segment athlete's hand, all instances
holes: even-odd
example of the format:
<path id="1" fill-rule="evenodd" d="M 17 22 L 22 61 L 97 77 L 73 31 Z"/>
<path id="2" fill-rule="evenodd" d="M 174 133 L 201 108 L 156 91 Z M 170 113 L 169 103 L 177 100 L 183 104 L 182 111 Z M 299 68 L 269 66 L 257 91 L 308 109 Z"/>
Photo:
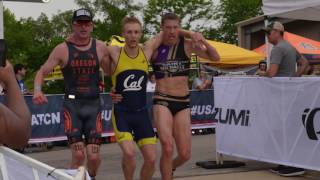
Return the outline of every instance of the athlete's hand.
<path id="1" fill-rule="evenodd" d="M 193 48 L 202 50 L 204 48 L 204 44 L 206 40 L 202 34 L 203 33 L 196 32 L 194 33 L 193 33 L 191 37 L 192 43 Z"/>
<path id="2" fill-rule="evenodd" d="M 111 89 L 110 93 L 109 93 L 112 99 L 112 103 L 116 104 L 117 103 L 121 102 L 123 97 L 122 96 L 121 94 L 117 94 L 115 91 L 115 89 Z"/>
<path id="3" fill-rule="evenodd" d="M 48 102 L 47 98 L 43 93 L 42 91 L 36 91 L 38 92 L 34 92 L 33 99 L 32 99 L 34 104 L 40 105 Z"/>
<path id="4" fill-rule="evenodd" d="M 16 83 L 16 81 L 13 68 L 10 62 L 8 61 L 6 61 L 6 66 L 4 67 L 0 67 L 0 82 L 1 82 L 5 85 L 3 86 L 7 86 L 11 83 Z"/>

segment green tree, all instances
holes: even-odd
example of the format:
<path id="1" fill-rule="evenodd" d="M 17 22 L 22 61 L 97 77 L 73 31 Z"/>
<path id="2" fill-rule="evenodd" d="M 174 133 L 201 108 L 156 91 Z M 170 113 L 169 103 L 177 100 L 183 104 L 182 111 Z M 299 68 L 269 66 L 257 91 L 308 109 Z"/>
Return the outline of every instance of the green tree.
<path id="1" fill-rule="evenodd" d="M 212 11 L 213 7 L 213 3 L 212 0 L 166 0 L 158 1 L 160 0 L 148 0 L 148 3 L 144 11 L 145 33 L 151 35 L 149 34 L 154 34 L 159 31 L 160 27 L 160 23 L 161 15 L 168 12 L 173 12 L 177 14 L 181 18 L 182 22 L 182 27 L 185 29 L 191 29 L 189 28 L 198 29 L 203 29 L 203 25 L 207 23 L 212 19 L 213 15 Z"/>
<path id="2" fill-rule="evenodd" d="M 212 28 L 206 31 L 206 34 L 208 38 L 230 43 L 237 44 L 237 28 L 235 23 L 254 17 L 262 14 L 261 6 L 263 5 L 261 0 L 220 0 L 220 2 L 215 8 L 215 15 L 214 17 L 219 25 L 218 24 L 218 28 Z"/>
<path id="3" fill-rule="evenodd" d="M 22 23 L 16 20 L 16 19 L 13 13 L 12 13 L 7 9 L 5 9 L 4 14 L 4 34 L 8 48 L 7 57 L 9 59 L 14 63 L 20 62 L 21 63 L 26 63 L 26 61 L 28 54 L 28 48 L 32 43 L 33 39 L 31 35 L 29 34 L 33 34 L 32 28 L 30 26 L 26 26 Z"/>
<path id="4" fill-rule="evenodd" d="M 35 73 L 46 60 L 52 50 L 57 44 L 61 43 L 66 36 L 70 33 L 70 25 L 72 13 L 71 11 L 63 12 L 59 14 L 53 16 L 51 21 L 45 14 L 41 14 L 35 21 L 32 17 L 18 20 L 17 21 L 13 13 L 11 13 L 7 8 L 4 13 L 4 20 L 5 38 L 8 45 L 8 52 L 7 56 L 13 64 L 20 63 L 26 64 L 28 67 L 28 71 L 26 79 L 26 84 L 28 89 L 32 89 L 33 85 L 33 80 Z M 61 93 L 63 89 L 62 87 L 50 89 L 52 92 Z"/>

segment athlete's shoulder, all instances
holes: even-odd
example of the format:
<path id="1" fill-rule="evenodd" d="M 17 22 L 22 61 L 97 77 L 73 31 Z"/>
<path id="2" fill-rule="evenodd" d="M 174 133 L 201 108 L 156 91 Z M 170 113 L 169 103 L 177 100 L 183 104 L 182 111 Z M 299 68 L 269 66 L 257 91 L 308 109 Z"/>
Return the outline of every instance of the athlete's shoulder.
<path id="1" fill-rule="evenodd" d="M 60 54 L 61 55 L 67 52 L 68 52 L 68 47 L 66 43 L 67 42 L 63 42 L 59 44 L 54 48 L 55 49 L 51 52 L 56 54 L 59 55 Z"/>
<path id="2" fill-rule="evenodd" d="M 106 46 L 106 43 L 103 41 L 98 39 L 94 39 L 96 40 L 96 43 L 97 45 Z"/>
<path id="3" fill-rule="evenodd" d="M 110 50 L 118 50 L 118 51 L 123 47 L 113 45 L 109 45 L 106 47 Z"/>
<path id="4" fill-rule="evenodd" d="M 67 43 L 68 42 L 64 41 L 62 42 L 55 47 L 55 48 L 60 49 L 67 48 Z"/>
<path id="5" fill-rule="evenodd" d="M 100 40 L 96 39 L 96 46 L 98 49 L 102 49 L 106 50 L 107 46 L 106 43 Z"/>
<path id="6" fill-rule="evenodd" d="M 120 53 L 121 47 L 117 46 L 109 45 L 108 47 L 107 45 L 108 52 L 111 54 L 116 54 Z"/>
<path id="7" fill-rule="evenodd" d="M 144 48 L 144 46 L 140 45 L 139 44 L 139 49 L 141 53 L 142 53 L 144 58 L 149 61 L 150 58 L 147 58 L 146 54 L 147 52 Z"/>
<path id="8" fill-rule="evenodd" d="M 117 61 L 120 55 L 121 47 L 117 46 L 109 45 L 108 47 L 107 45 L 107 50 L 112 60 L 113 61 Z"/>

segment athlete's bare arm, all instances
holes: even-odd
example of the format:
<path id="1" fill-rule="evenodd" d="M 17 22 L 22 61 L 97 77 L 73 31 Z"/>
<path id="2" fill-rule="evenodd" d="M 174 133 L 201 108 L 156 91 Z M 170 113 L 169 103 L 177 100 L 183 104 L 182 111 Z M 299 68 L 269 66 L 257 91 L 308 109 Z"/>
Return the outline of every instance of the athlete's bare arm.
<path id="1" fill-rule="evenodd" d="M 179 33 L 183 36 L 191 39 L 191 43 L 190 40 L 186 40 L 186 48 L 189 56 L 190 53 L 195 53 L 199 56 L 203 58 L 208 59 L 214 61 L 219 61 L 220 59 L 220 57 L 215 48 L 210 45 L 206 40 L 201 33 L 180 29 L 180 31 Z"/>
<path id="2" fill-rule="evenodd" d="M 97 51 L 98 57 L 100 61 L 100 65 L 102 68 L 105 74 L 109 76 L 111 75 L 110 68 L 110 61 L 109 54 L 106 44 L 102 41 L 98 40 L 96 41 L 97 43 Z"/>
<path id="3" fill-rule="evenodd" d="M 118 63 L 121 47 L 115 46 L 107 46 L 108 53 L 110 58 L 110 71 L 111 75 L 110 73 L 111 76 L 114 71 Z"/>
<path id="4" fill-rule="evenodd" d="M 33 102 L 36 104 L 42 104 L 47 102 L 47 98 L 46 98 L 41 90 L 41 87 L 43 83 L 44 77 L 50 73 L 53 69 L 55 66 L 59 65 L 62 67 L 66 64 L 68 56 L 68 49 L 66 43 L 62 43 L 55 47 L 55 48 L 51 53 L 49 57 L 45 63 L 41 67 L 38 71 L 35 78 L 34 85 L 34 89 Z"/>
<path id="5" fill-rule="evenodd" d="M 147 61 L 150 61 L 152 56 L 157 49 L 161 44 L 163 39 L 163 33 L 161 32 L 159 33 L 152 38 L 145 42 L 145 44 L 143 48 L 143 50 L 147 59 L 149 60 Z"/>
<path id="6" fill-rule="evenodd" d="M 5 67 L 0 67 L 0 80 L 5 86 L 7 90 L 6 105 L 0 103 L 0 144 L 5 144 L 9 146 L 9 147 L 18 148 L 24 147 L 27 143 L 30 136 L 31 130 L 31 115 L 23 97 L 17 84 L 12 66 L 8 61 Z"/>
<path id="7" fill-rule="evenodd" d="M 186 51 L 189 56 L 191 53 L 195 53 L 197 55 L 202 58 L 208 59 L 212 61 L 219 61 L 220 59 L 220 57 L 218 53 L 215 48 L 208 43 L 201 33 L 195 32 L 193 33 L 191 33 L 191 41 L 190 39 L 186 39 L 185 44 Z"/>
<path id="8" fill-rule="evenodd" d="M 110 65 L 109 67 L 110 75 L 112 75 L 114 71 L 115 70 L 119 60 L 120 52 L 121 48 L 117 46 L 107 46 L 107 50 L 110 58 Z M 114 89 L 111 89 L 110 95 L 112 99 L 112 102 L 115 103 L 121 102 L 122 98 L 121 94 L 117 94 Z"/>

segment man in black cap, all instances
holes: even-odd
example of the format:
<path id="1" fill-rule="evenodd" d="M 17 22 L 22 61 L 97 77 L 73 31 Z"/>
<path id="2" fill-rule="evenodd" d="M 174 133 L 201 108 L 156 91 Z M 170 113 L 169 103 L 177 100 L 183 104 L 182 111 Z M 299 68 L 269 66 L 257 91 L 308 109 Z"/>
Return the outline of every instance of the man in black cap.
<path id="1" fill-rule="evenodd" d="M 90 176 L 94 179 L 101 161 L 100 156 L 100 145 L 102 128 L 100 100 L 99 95 L 99 70 L 100 64 L 106 72 L 109 65 L 109 57 L 105 43 L 99 40 L 91 38 L 91 33 L 93 29 L 92 13 L 87 9 L 79 9 L 74 12 L 72 20 L 72 34 L 68 37 L 66 41 L 56 46 L 45 63 L 40 69 L 35 77 L 33 102 L 36 104 L 42 104 L 48 101 L 41 90 L 42 83 L 45 76 L 52 71 L 55 66 L 61 65 L 65 84 L 65 96 L 63 108 L 64 122 L 64 128 L 70 144 L 72 155 L 72 159 L 71 168 L 77 168 L 84 163 L 85 151 L 87 155 L 87 167 Z M 85 140 L 82 137 L 84 134 Z"/>

